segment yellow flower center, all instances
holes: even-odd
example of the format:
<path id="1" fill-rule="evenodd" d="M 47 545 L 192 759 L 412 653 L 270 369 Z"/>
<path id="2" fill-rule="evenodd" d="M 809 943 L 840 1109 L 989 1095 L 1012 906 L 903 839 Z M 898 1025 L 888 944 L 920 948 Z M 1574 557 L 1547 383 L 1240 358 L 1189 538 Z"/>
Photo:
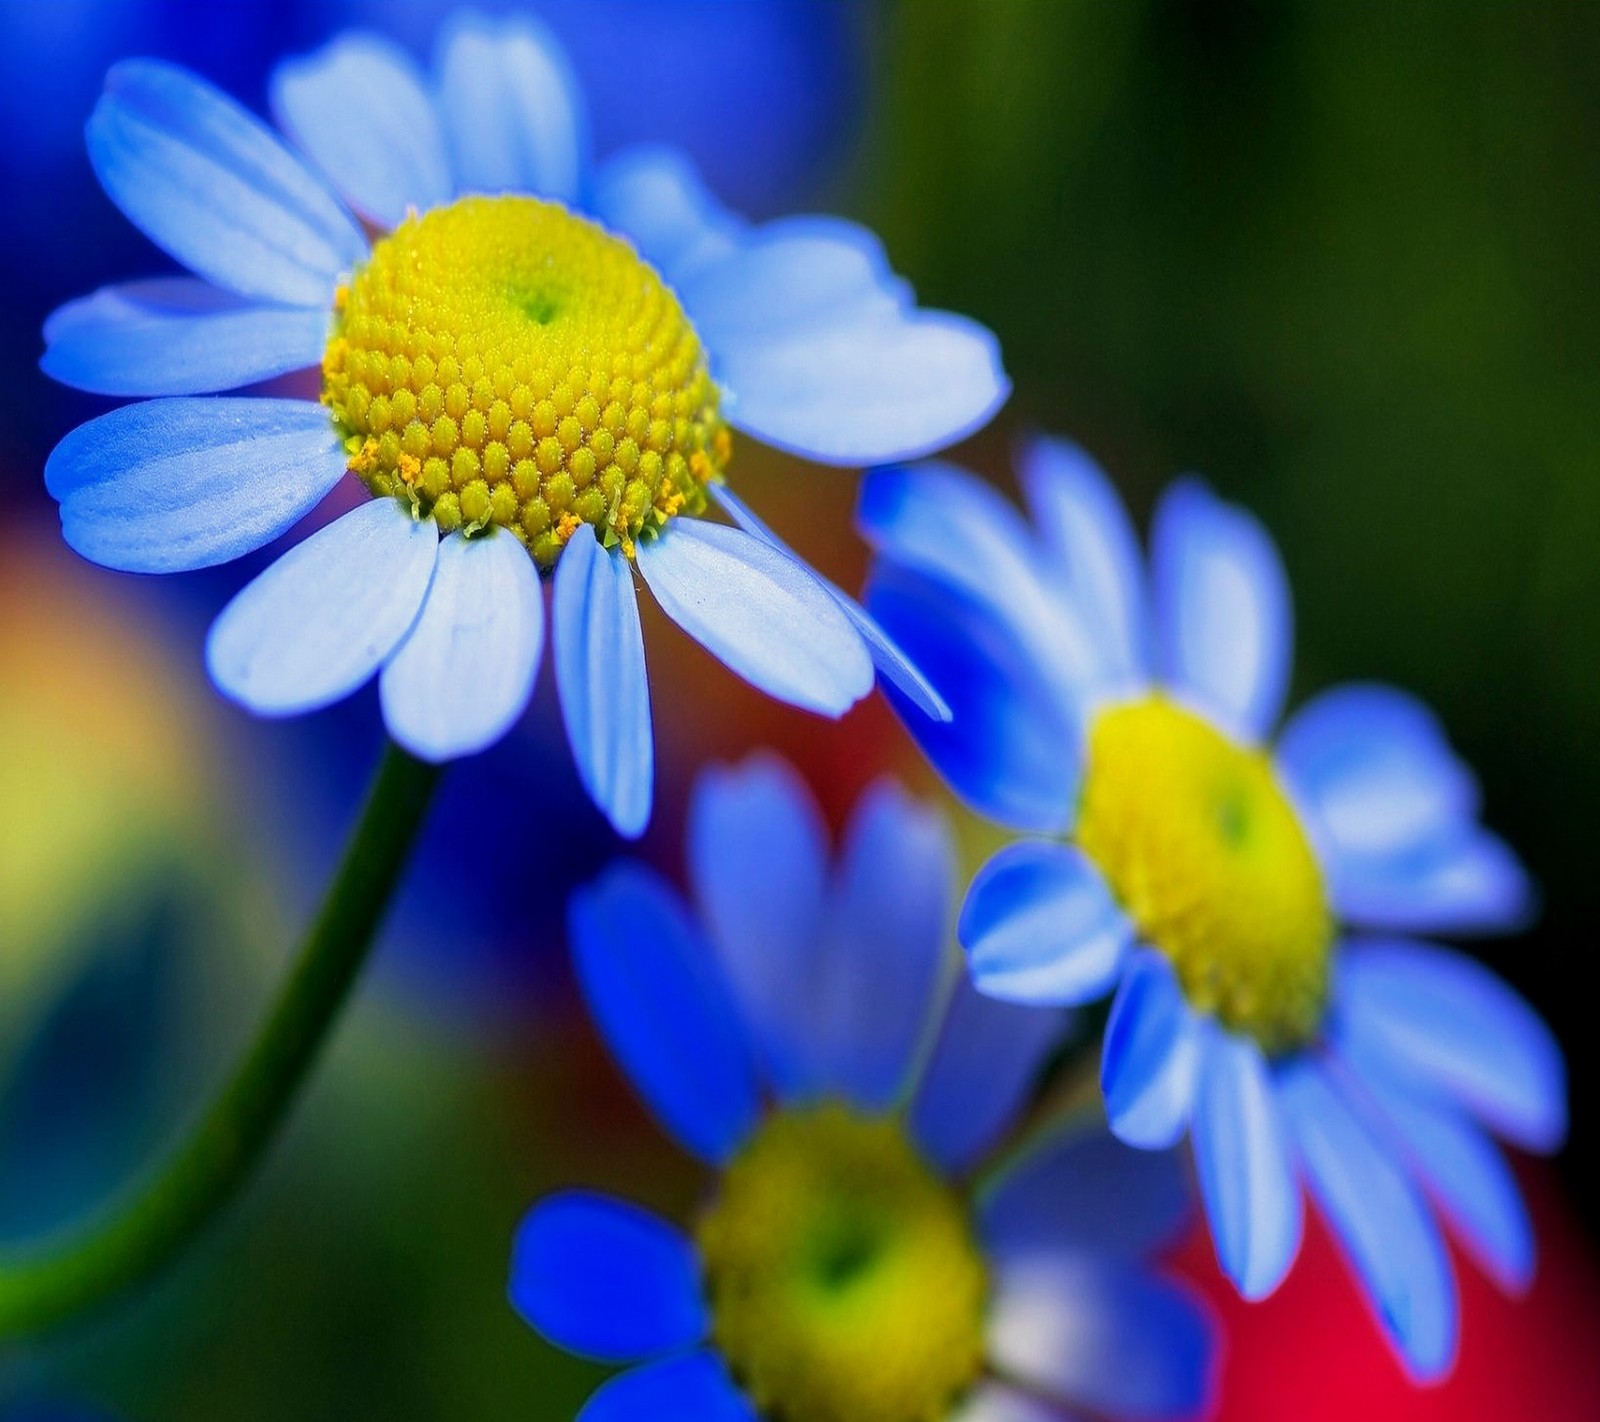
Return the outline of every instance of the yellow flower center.
<path id="1" fill-rule="evenodd" d="M 446 531 L 501 525 L 517 535 L 546 570 L 581 523 L 592 524 L 604 545 L 633 552 L 634 539 L 655 534 L 675 513 L 705 509 L 705 485 L 722 475 L 732 447 L 699 338 L 673 293 L 627 243 L 555 203 L 524 196 L 468 197 L 405 223 L 375 245 L 371 258 L 339 293 L 332 336 L 323 359 L 323 398 L 346 442 L 352 469 L 375 495 L 402 497 Z"/>
<path id="2" fill-rule="evenodd" d="M 719 1195 L 698 1226 L 717 1345 L 762 1414 L 787 1422 L 941 1422 L 982 1367 L 987 1277 L 964 1202 L 920 1159 L 897 1120 L 863 1118 L 835 1104 L 774 1115 L 724 1174 Z"/>
<path id="3" fill-rule="evenodd" d="M 1322 876 L 1301 824 L 1265 753 L 1230 741 L 1204 719 L 1158 696 L 1106 709 L 1092 722 L 1077 837 L 1082 850 L 1099 866 L 1144 939 L 1168 956 L 1191 1003 L 1276 1052 L 1307 1040 L 1321 1017 L 1326 995 L 1332 928 Z"/>

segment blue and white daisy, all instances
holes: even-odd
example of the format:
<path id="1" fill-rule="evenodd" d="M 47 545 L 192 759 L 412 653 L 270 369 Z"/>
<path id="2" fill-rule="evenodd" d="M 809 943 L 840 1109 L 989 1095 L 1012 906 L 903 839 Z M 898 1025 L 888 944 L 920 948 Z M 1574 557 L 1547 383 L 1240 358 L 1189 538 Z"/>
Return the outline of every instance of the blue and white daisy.
<path id="1" fill-rule="evenodd" d="M 1469 1253 L 1509 1289 L 1527 1284 L 1535 1257 L 1529 1223 L 1510 1172 L 1485 1132 L 1541 1152 L 1559 1146 L 1567 1124 L 1563 1061 L 1549 1032 L 1525 1003 L 1473 961 L 1405 935 L 1509 929 L 1529 915 L 1533 891 L 1512 852 L 1478 823 L 1478 788 L 1426 708 L 1402 692 L 1371 684 L 1339 687 L 1314 698 L 1269 742 L 1289 688 L 1291 597 L 1276 548 L 1258 522 L 1191 479 L 1173 485 L 1156 511 L 1148 578 L 1129 518 L 1101 471 L 1075 447 L 1043 439 L 1030 447 L 1021 472 L 1033 523 L 972 474 L 938 463 L 874 472 L 863 489 L 859 522 L 878 551 L 867 604 L 950 701 L 952 724 L 913 730 L 954 788 L 983 813 L 1032 835 L 999 851 L 972 883 L 959 928 L 978 989 L 1014 1003 L 1081 1004 L 1115 992 L 1102 1055 L 1102 1085 L 1112 1129 L 1128 1143 L 1163 1149 L 1189 1135 L 1219 1261 L 1246 1297 L 1269 1294 L 1289 1269 L 1302 1235 L 1301 1177 L 1325 1211 L 1407 1366 L 1422 1379 L 1442 1375 L 1457 1349 L 1456 1290 L 1434 1208 L 1456 1227 Z"/>
<path id="2" fill-rule="evenodd" d="M 862 796 L 832 864 L 817 805 L 785 764 L 763 757 L 702 776 L 691 808 L 688 851 L 699 916 L 650 870 L 619 864 L 571 902 L 569 922 L 578 978 L 599 1029 L 658 1121 L 718 1175 L 687 1232 L 627 1202 L 577 1191 L 539 1202 L 518 1229 L 509 1285 L 513 1305 L 542 1336 L 574 1353 L 630 1368 L 600 1388 L 580 1415 L 587 1422 L 774 1418 L 789 1422 L 1060 1422 L 1081 1414 L 1149 1419 L 1195 1415 L 1211 1397 L 1215 1356 L 1212 1326 L 1190 1294 L 1152 1271 L 1144 1257 L 1185 1218 L 1187 1192 L 1173 1158 L 1125 1150 L 1100 1128 L 1048 1128 L 998 1166 L 984 1163 L 1014 1128 L 1044 1059 L 1063 1032 L 1064 1015 L 996 1003 L 976 993 L 949 960 L 954 854 L 943 819 L 884 781 Z"/>
<path id="3" fill-rule="evenodd" d="M 45 371 L 68 384 L 108 395 L 153 397 L 87 422 L 59 443 L 45 470 L 69 543 L 89 559 L 126 571 L 165 573 L 223 564 L 282 536 L 351 473 L 373 497 L 292 548 L 241 592 L 214 623 L 206 655 L 221 691 L 260 715 L 293 715 L 337 701 L 379 673 L 384 717 L 397 742 L 431 761 L 468 754 L 497 740 L 526 708 L 546 638 L 541 574 L 552 582 L 552 656 L 569 737 L 586 788 L 622 833 L 638 834 L 649 816 L 653 778 L 651 718 L 634 567 L 669 616 L 750 683 L 787 702 L 836 717 L 871 689 L 875 666 L 936 717 L 946 710 L 857 604 L 805 567 L 724 487 L 734 431 L 824 463 L 859 466 L 932 451 L 985 423 L 1009 390 L 991 334 L 961 317 L 919 309 L 870 233 L 844 220 L 802 217 L 752 227 L 717 205 L 681 157 L 650 149 L 591 164 L 583 102 L 561 51 L 531 21 L 463 18 L 446 29 L 432 77 L 383 39 L 353 33 L 275 72 L 272 105 L 303 160 L 246 110 L 186 70 L 146 59 L 116 65 L 87 127 L 90 158 L 106 192 L 141 230 L 194 274 L 109 286 L 54 313 L 46 327 Z M 321 401 L 216 395 L 303 368 L 321 368 Z M 702 518 L 717 503 L 735 526 Z"/>

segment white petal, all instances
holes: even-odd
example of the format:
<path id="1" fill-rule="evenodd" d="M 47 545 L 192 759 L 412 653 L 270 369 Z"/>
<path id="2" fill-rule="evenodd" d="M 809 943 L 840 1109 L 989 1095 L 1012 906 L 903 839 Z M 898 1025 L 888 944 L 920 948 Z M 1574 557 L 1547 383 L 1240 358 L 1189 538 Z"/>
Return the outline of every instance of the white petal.
<path id="1" fill-rule="evenodd" d="M 638 566 L 656 599 L 675 622 L 752 685 L 783 701 L 827 715 L 839 716 L 872 688 L 873 664 L 860 636 L 819 579 L 800 563 L 744 531 L 693 519 L 677 519 L 656 540 L 639 545 Z"/>
<path id="2" fill-rule="evenodd" d="M 1011 393 L 994 335 L 973 320 L 941 311 L 918 309 L 893 313 L 875 311 L 861 318 L 811 326 L 775 337 L 745 336 L 711 351 L 714 369 L 727 395 L 726 413 L 734 426 L 775 447 L 824 464 L 858 467 L 919 458 L 954 444 L 987 424 Z"/>
<path id="3" fill-rule="evenodd" d="M 1178 1418 L 1199 1415 L 1214 1389 L 1215 1332 L 1197 1300 L 1185 1290 L 1132 1263 L 1079 1252 L 1045 1249 L 1002 1260 L 996 1272 L 996 1295 L 989 1327 L 991 1357 L 1002 1375 L 1106 1417 Z"/>
<path id="4" fill-rule="evenodd" d="M 376 499 L 348 513 L 286 553 L 235 596 L 213 624 L 207 643 L 207 662 L 213 681 L 225 694 L 260 715 L 288 715 L 317 709 L 355 691 L 375 673 L 413 623 L 428 588 L 438 548 L 437 530 L 431 521 L 417 521 L 396 500 Z"/>
<path id="5" fill-rule="evenodd" d="M 543 594 L 533 562 L 521 542 L 506 532 L 470 539 L 456 532 L 442 543 L 431 587 L 417 623 L 383 671 L 380 688 L 386 723 L 395 740 L 418 757 L 437 762 L 480 751 L 498 740 L 523 713 L 531 696 L 543 640 Z"/>
<path id="6" fill-rule="evenodd" d="M 746 224 L 715 200 L 688 159 L 677 149 L 643 145 L 625 151 L 600 168 L 594 184 L 593 209 L 602 221 L 628 238 L 644 258 L 677 288 L 704 268 L 733 254 Z"/>
<path id="7" fill-rule="evenodd" d="M 1006 1001 L 1040 1005 L 1077 1005 L 1105 995 L 1117 985 L 1134 931 L 1096 866 L 1075 846 L 1025 839 L 1006 846 L 985 864 L 970 885 L 960 916 L 959 937 L 968 954 L 973 981 L 982 992 Z"/>
<path id="8" fill-rule="evenodd" d="M 860 634 L 880 675 L 922 713 L 936 721 L 946 723 L 953 719 L 949 707 L 919 668 L 875 618 L 855 599 L 829 580 L 818 575 L 821 583 L 835 599 Z M 724 486 L 713 486 L 712 497 L 733 519 L 738 526 L 791 557 L 798 556 L 751 508 Z"/>
<path id="9" fill-rule="evenodd" d="M 60 502 L 64 537 L 83 557 L 118 570 L 147 573 L 185 571 L 222 564 L 262 547 L 286 531 L 327 495 L 345 472 L 347 458 L 324 408 L 312 401 L 241 398 L 164 398 L 117 408 L 76 428 L 61 440 L 45 464 L 45 488 Z"/>
<path id="10" fill-rule="evenodd" d="M 1288 686 L 1292 656 L 1292 612 L 1288 582 L 1277 549 L 1263 526 L 1248 512 L 1217 499 L 1199 480 L 1189 479 L 1173 484 L 1157 508 L 1152 538 L 1155 607 L 1166 676 L 1236 736 L 1257 741 L 1267 735 L 1279 716 Z"/>
<path id="11" fill-rule="evenodd" d="M 1298 1250 L 1303 1228 L 1303 1203 L 1287 1133 L 1276 1098 L 1270 1069 L 1255 1042 L 1203 1023 L 1202 1063 L 1194 1110 L 1192 1136 L 1202 1197 L 1221 1267 L 1246 1299 L 1257 1301 L 1273 1292 L 1286 1274 Z"/>
<path id="12" fill-rule="evenodd" d="M 450 200 L 451 178 L 434 105 L 411 58 L 397 46 L 376 35 L 348 33 L 313 54 L 281 63 L 271 79 L 273 109 L 285 131 L 314 161 L 352 207 L 385 228 L 397 227 L 411 207 L 422 212 Z"/>
<path id="13" fill-rule="evenodd" d="M 114 66 L 107 76 L 105 91 L 88 122 L 89 156 L 106 191 L 133 223 L 195 273 L 240 294 L 297 305 L 329 304 L 338 279 L 367 253 L 366 239 L 329 193 L 259 120 L 218 90 L 178 66 L 150 60 L 128 60 Z"/>
<path id="14" fill-rule="evenodd" d="M 134 396 L 178 396 L 229 390 L 318 364 L 327 340 L 331 316 L 327 308 L 268 305 L 248 300 L 193 278 L 169 276 L 108 286 L 55 310 L 44 326 L 47 348 L 40 367 L 55 380 L 95 393 Z"/>
<path id="15" fill-rule="evenodd" d="M 1107 675 L 1128 687 L 1149 674 L 1149 651 L 1144 566 L 1136 533 L 1124 505 L 1104 472 L 1083 450 L 1063 440 L 1042 438 L 1032 441 L 1025 450 L 1020 476 L 1043 540 L 1077 602 L 1088 614 L 1085 619 L 1105 658 Z"/>
<path id="16" fill-rule="evenodd" d="M 653 791 L 653 748 L 649 691 L 636 595 L 628 562 L 621 552 L 602 550 L 589 524 L 581 526 L 563 549 L 553 580 L 553 650 L 558 690 L 570 744 L 584 787 L 620 834 L 636 838 L 649 820 Z"/>
<path id="17" fill-rule="evenodd" d="M 558 41 L 540 24 L 521 16 L 495 21 L 465 12 L 448 25 L 441 39 L 439 64 L 442 116 L 459 192 L 520 191 L 570 202 L 580 195 L 588 153 L 588 126 L 581 88 Z"/>
<path id="18" fill-rule="evenodd" d="M 1375 1309 L 1416 1377 L 1436 1381 L 1449 1368 L 1457 1348 L 1458 1326 L 1455 1283 L 1442 1239 L 1422 1199 L 1396 1162 L 1353 1113 L 1320 1065 L 1306 1058 L 1289 1067 L 1281 1084 L 1284 1115 L 1296 1140 L 1312 1188 Z"/>

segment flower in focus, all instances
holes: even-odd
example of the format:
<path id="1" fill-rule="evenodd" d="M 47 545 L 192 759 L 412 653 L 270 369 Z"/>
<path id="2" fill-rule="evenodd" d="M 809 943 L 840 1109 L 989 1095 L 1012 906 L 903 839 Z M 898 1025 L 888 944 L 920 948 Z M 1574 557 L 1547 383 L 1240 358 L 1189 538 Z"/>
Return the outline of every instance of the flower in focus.
<path id="1" fill-rule="evenodd" d="M 88 125 L 89 154 L 103 186 L 127 217 L 194 274 L 111 286 L 58 310 L 46 325 L 45 371 L 84 390 L 149 398 L 86 423 L 59 443 L 45 470 L 69 543 L 87 558 L 124 571 L 173 572 L 229 562 L 285 534 L 350 472 L 373 496 L 285 553 L 231 601 L 209 633 L 208 668 L 222 692 L 264 716 L 302 713 L 346 696 L 377 673 L 389 732 L 412 753 L 437 761 L 477 751 L 500 737 L 526 708 L 544 645 L 543 575 L 552 582 L 552 658 L 569 738 L 585 787 L 622 833 L 641 832 L 652 801 L 653 746 L 634 566 L 668 615 L 741 676 L 778 699 L 835 717 L 870 690 L 876 667 L 934 716 L 947 712 L 859 606 L 798 561 L 724 485 L 736 431 L 824 463 L 859 466 L 934 450 L 984 424 L 1008 392 L 991 334 L 958 316 L 919 310 L 871 234 L 845 221 L 807 217 L 751 227 L 717 205 L 679 156 L 648 149 L 590 165 L 582 100 L 559 50 L 530 22 L 463 19 L 446 29 L 432 80 L 386 41 L 354 33 L 276 71 L 273 107 L 309 165 L 239 105 L 183 69 L 146 59 L 116 65 Z M 321 401 L 214 395 L 311 366 L 321 370 Z M 704 518 L 717 504 L 734 526 Z"/>
<path id="2" fill-rule="evenodd" d="M 1210 1324 L 1190 1296 L 1142 1261 L 1184 1217 L 1186 1192 L 1172 1157 L 1127 1151 L 1101 1130 L 1053 1128 L 997 1166 L 985 1161 L 1019 1115 L 1064 1017 L 987 1000 L 946 967 L 954 856 L 944 822 L 884 781 L 863 795 L 831 865 L 818 809 L 784 763 L 760 757 L 701 777 L 690 814 L 689 855 L 700 916 L 648 870 L 620 864 L 573 900 L 569 921 L 579 980 L 603 1036 L 664 1128 L 718 1172 L 704 1209 L 686 1232 L 626 1202 L 568 1192 L 536 1204 L 519 1229 L 509 1285 L 514 1306 L 548 1340 L 592 1359 L 631 1366 L 597 1392 L 581 1415 L 589 1422 L 772 1417 L 791 1422 L 1052 1422 L 1081 1407 L 1111 1418 L 1190 1416 L 1210 1397 L 1214 1351 Z"/>
<path id="3" fill-rule="evenodd" d="M 939 464 L 875 472 L 863 490 L 860 523 L 877 550 L 868 605 L 951 702 L 953 724 L 913 730 L 956 790 L 991 818 L 1036 835 L 1002 848 L 972 883 L 959 927 L 978 989 L 1011 1003 L 1078 1004 L 1114 992 L 1100 1078 L 1113 1131 L 1128 1143 L 1164 1149 L 1189 1134 L 1219 1262 L 1246 1297 L 1269 1294 L 1287 1272 L 1301 1240 L 1303 1174 L 1412 1373 L 1431 1380 L 1449 1368 L 1457 1343 L 1456 1289 L 1433 1208 L 1455 1226 L 1471 1256 L 1508 1289 L 1526 1285 L 1535 1263 L 1531 1229 L 1511 1173 L 1486 1133 L 1541 1152 L 1558 1147 L 1566 1128 L 1564 1068 L 1554 1039 L 1529 1007 L 1480 965 L 1409 935 L 1510 929 L 1529 914 L 1533 891 L 1511 851 L 1478 823 L 1478 788 L 1423 705 L 1390 687 L 1351 684 L 1318 695 L 1268 744 L 1289 687 L 1291 598 L 1276 548 L 1259 523 L 1192 480 L 1173 485 L 1156 511 L 1148 583 L 1131 523 L 1104 475 L 1075 447 L 1039 440 L 1022 468 L 1033 524 L 973 475 Z"/>

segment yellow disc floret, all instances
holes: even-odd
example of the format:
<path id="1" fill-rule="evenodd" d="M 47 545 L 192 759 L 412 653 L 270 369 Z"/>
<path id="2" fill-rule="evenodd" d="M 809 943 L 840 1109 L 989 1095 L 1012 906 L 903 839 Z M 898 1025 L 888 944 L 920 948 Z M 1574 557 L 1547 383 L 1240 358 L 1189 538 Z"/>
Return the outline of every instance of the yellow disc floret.
<path id="1" fill-rule="evenodd" d="M 723 474 L 731 443 L 698 336 L 673 293 L 626 242 L 556 204 L 524 196 L 469 197 L 405 222 L 382 241 L 337 299 L 333 332 L 323 362 L 323 396 L 346 443 L 352 469 L 375 495 L 403 498 L 446 530 L 504 526 L 524 541 L 542 569 L 552 566 L 565 542 L 582 523 L 593 525 L 604 546 L 627 550 L 679 512 L 704 510 L 707 484 Z"/>
<path id="2" fill-rule="evenodd" d="M 987 1277 L 964 1203 L 918 1156 L 897 1120 L 864 1118 L 833 1104 L 773 1116 L 727 1170 L 718 1197 L 697 1228 L 713 1315 L 714 1338 L 734 1374 L 763 1415 L 787 1422 L 941 1422 L 982 1367 Z"/>
<path id="3" fill-rule="evenodd" d="M 1106 709 L 1091 724 L 1077 839 L 1086 854 L 1099 866 L 1144 939 L 1170 958 L 1190 1003 L 1276 1052 L 1300 1044 L 1314 1031 L 1325 1001 L 1332 927 L 1320 871 L 1300 821 L 1264 752 L 1230 741 L 1203 718 L 1158 696 Z"/>

